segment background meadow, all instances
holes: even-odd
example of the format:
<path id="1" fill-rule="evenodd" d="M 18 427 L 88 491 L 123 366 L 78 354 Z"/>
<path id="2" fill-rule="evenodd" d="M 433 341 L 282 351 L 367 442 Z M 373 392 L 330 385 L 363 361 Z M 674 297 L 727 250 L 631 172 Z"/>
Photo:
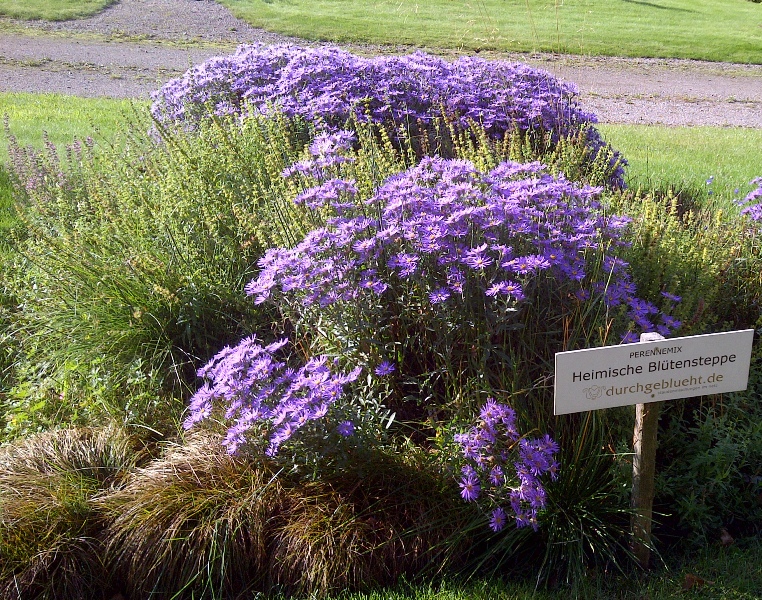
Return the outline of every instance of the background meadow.
<path id="1" fill-rule="evenodd" d="M 4 0 L 0 6 L 0 15 L 20 19 L 40 19 L 57 21 L 87 17 L 114 3 L 114 0 Z"/>
<path id="2" fill-rule="evenodd" d="M 759 6 L 749 1 L 670 0 L 648 3 L 624 0 L 613 2 L 602 0 L 481 0 L 473 3 L 433 0 L 412 3 L 335 0 L 272 2 L 257 0 L 221 0 L 234 14 L 256 26 L 306 39 L 346 42 L 388 43 L 404 46 L 526 52 L 552 52 L 589 55 L 671 57 L 760 64 L 762 60 L 762 37 Z"/>

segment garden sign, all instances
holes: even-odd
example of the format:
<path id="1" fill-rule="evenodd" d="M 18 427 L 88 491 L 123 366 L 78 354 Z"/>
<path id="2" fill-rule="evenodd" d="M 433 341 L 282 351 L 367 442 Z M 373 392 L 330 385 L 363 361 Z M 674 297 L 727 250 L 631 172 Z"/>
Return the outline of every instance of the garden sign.
<path id="1" fill-rule="evenodd" d="M 641 566 L 647 567 L 650 559 L 652 509 L 654 490 L 656 435 L 661 402 L 667 400 L 745 390 L 748 380 L 754 329 L 667 339 L 657 334 L 642 334 L 640 343 L 558 353 L 555 358 L 555 402 L 554 411 L 556 415 L 636 404 L 636 415 L 633 440 L 632 530 L 633 538 L 632 549 Z"/>
<path id="2" fill-rule="evenodd" d="M 655 341 L 557 353 L 555 357 L 555 404 L 554 411 L 556 415 L 651 402 L 745 390 L 747 386 L 754 329 L 660 340 Z"/>

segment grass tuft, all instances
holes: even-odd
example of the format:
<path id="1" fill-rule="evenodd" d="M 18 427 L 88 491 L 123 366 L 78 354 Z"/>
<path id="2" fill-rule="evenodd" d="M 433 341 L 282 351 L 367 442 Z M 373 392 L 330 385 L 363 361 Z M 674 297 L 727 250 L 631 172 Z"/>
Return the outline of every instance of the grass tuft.
<path id="1" fill-rule="evenodd" d="M 367 472 L 353 471 L 311 482 L 295 479 L 265 460 L 229 456 L 215 435 L 195 434 L 184 445 L 171 448 L 162 458 L 137 471 L 125 487 L 102 500 L 111 520 L 107 533 L 107 563 L 131 597 L 234 598 L 244 593 L 276 591 L 319 596 L 345 589 L 362 589 L 396 582 L 402 574 L 411 577 L 430 563 L 448 529 L 422 526 L 456 495 L 437 492 L 425 470 L 390 457 L 378 460 Z"/>
<path id="2" fill-rule="evenodd" d="M 143 446 L 122 428 L 111 426 L 99 429 L 74 429 L 54 431 L 26 438 L 3 448 L 0 454 L 0 596 L 12 600 L 52 600 L 61 599 L 84 600 L 110 597 L 113 592 L 109 575 L 102 560 L 105 522 L 94 501 L 99 495 L 120 485 L 125 473 L 145 456 Z"/>

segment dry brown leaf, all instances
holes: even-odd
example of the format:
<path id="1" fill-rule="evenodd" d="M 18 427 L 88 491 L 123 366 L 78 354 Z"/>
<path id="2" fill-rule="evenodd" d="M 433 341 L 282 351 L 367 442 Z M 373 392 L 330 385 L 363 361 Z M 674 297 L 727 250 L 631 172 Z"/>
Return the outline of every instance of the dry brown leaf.
<path id="1" fill-rule="evenodd" d="M 724 546 L 728 546 L 733 544 L 735 540 L 734 539 L 725 528 L 722 528 L 720 532 L 720 543 Z"/>
<path id="2" fill-rule="evenodd" d="M 701 587 L 705 585 L 713 585 L 714 581 L 707 580 L 699 576 L 693 574 L 687 573 L 685 577 L 682 587 L 683 590 L 689 590 L 695 588 Z"/>

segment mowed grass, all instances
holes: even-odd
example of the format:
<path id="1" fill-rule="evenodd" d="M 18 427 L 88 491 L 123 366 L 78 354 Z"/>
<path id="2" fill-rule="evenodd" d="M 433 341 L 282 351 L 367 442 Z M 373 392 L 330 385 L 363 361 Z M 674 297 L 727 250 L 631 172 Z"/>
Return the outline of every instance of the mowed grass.
<path id="1" fill-rule="evenodd" d="M 629 187 L 646 190 L 654 188 L 665 189 L 669 187 L 711 191 L 717 198 L 743 198 L 751 189 L 750 180 L 762 176 L 762 130 L 745 128 L 697 127 L 672 127 L 641 125 L 608 125 L 598 125 L 605 138 L 628 159 L 627 180 Z"/>
<path id="2" fill-rule="evenodd" d="M 40 19 L 44 20 L 57 21 L 81 18 L 94 14 L 119 0 L 0 0 L 0 15 L 19 19 L 30 20 Z"/>
<path id="3" fill-rule="evenodd" d="M 340 600 L 577 600 L 581 598 L 588 600 L 675 600 L 680 599 L 703 600 L 758 600 L 762 595 L 762 544 L 759 540 L 749 539 L 727 548 L 718 546 L 708 547 L 693 555 L 676 560 L 672 564 L 656 566 L 649 574 L 635 573 L 624 576 L 614 574 L 598 577 L 592 576 L 578 584 L 578 588 L 536 589 L 533 581 L 519 582 L 494 579 L 477 580 L 467 583 L 449 582 L 426 585 L 402 586 L 396 589 L 364 593 L 343 594 Z"/>
<path id="4" fill-rule="evenodd" d="M 593 55 L 671 57 L 762 64 L 762 5 L 744 0 L 508 0 L 320 0 L 218 0 L 240 18 L 258 27 L 308 39 L 464 49 L 486 49 L 525 52 L 538 51 Z"/>
<path id="5" fill-rule="evenodd" d="M 15 136 L 21 146 L 32 146 L 39 149 L 44 148 L 44 132 L 46 132 L 50 141 L 61 149 L 76 138 L 92 137 L 97 142 L 111 140 L 127 129 L 131 117 L 138 111 L 145 110 L 149 103 L 143 101 L 102 98 L 85 98 L 56 94 L 10 93 L 0 93 L 0 116 L 7 116 L 11 133 Z M 0 164 L 8 161 L 7 145 L 4 138 L 0 150 Z"/>

